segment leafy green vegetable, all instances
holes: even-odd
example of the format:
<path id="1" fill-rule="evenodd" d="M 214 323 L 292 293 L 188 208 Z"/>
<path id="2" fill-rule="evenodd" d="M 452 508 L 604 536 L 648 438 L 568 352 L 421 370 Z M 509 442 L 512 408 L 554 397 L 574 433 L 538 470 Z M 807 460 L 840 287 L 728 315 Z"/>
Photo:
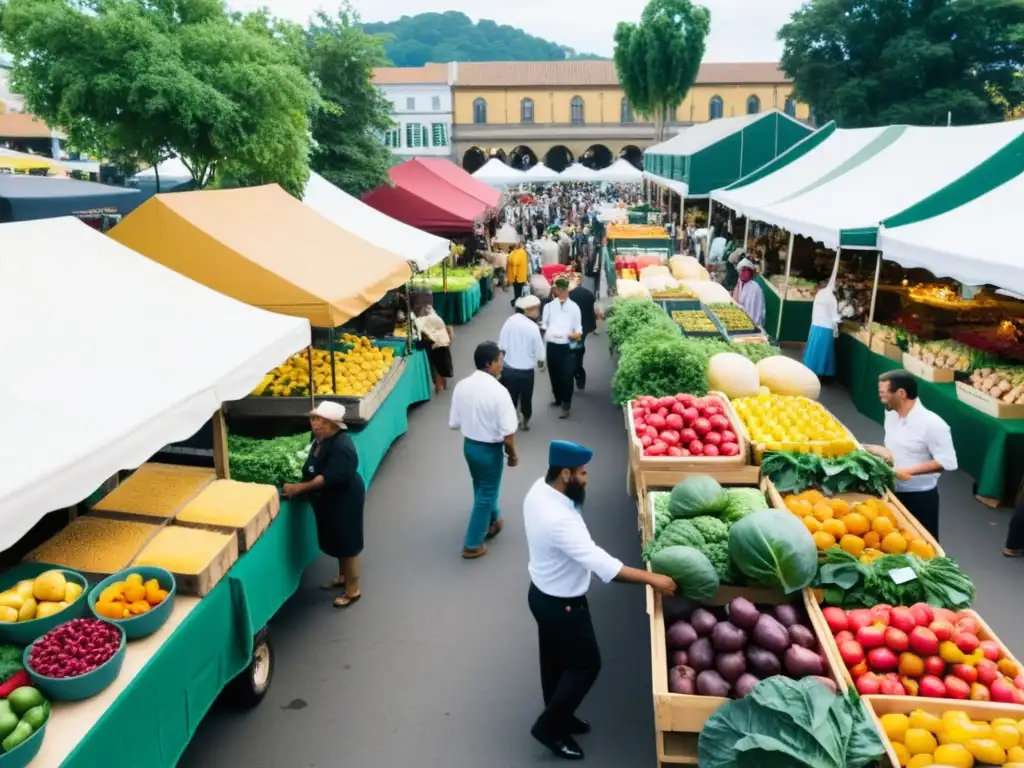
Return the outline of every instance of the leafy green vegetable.
<path id="1" fill-rule="evenodd" d="M 719 579 L 715 569 L 707 557 L 695 548 L 684 546 L 669 546 L 652 555 L 651 566 L 653 572 L 671 577 L 677 584 L 680 595 L 696 601 L 704 601 L 712 598 L 719 588 Z"/>
<path id="2" fill-rule="evenodd" d="M 286 483 L 297 482 L 301 479 L 302 466 L 308 455 L 311 439 L 308 433 L 263 440 L 230 434 L 228 438 L 228 448 L 232 479 L 244 482 L 253 482 L 279 486 Z"/>
<path id="3" fill-rule="evenodd" d="M 707 543 L 723 542 L 727 543 L 729 535 L 729 527 L 723 521 L 718 518 L 709 516 L 699 516 L 691 519 L 691 522 Z"/>
<path id="4" fill-rule="evenodd" d="M 676 484 L 671 491 L 669 510 L 674 518 L 690 518 L 706 515 L 719 516 L 726 510 L 729 500 L 727 493 L 715 479 L 707 475 L 692 475 Z"/>
<path id="5" fill-rule="evenodd" d="M 769 508 L 764 495 L 759 489 L 746 487 L 726 488 L 726 493 L 729 499 L 721 519 L 730 526 L 752 512 Z"/>
<path id="6" fill-rule="evenodd" d="M 744 699 L 728 701 L 716 710 L 706 722 L 698 740 L 698 758 L 701 768 L 842 768 L 862 768 L 875 762 L 884 754 L 884 747 L 858 695 L 854 692 L 838 697 L 819 681 L 809 678 L 797 681 L 781 676 L 774 676 L 760 683 Z"/>
<path id="7" fill-rule="evenodd" d="M 959 610 L 971 607 L 976 591 L 973 581 L 950 558 L 940 557 L 923 560 L 914 555 L 885 555 L 866 564 L 838 547 L 827 549 L 815 584 L 823 588 L 825 603 L 846 608 L 870 607 L 883 603 L 894 605 L 912 605 L 918 602 L 925 602 L 935 607 Z M 889 574 L 900 568 L 911 568 L 917 578 L 897 585 Z"/>
<path id="8" fill-rule="evenodd" d="M 23 649 L 13 645 L 6 645 L 0 645 L 0 683 L 2 683 L 23 669 L 22 661 L 23 655 Z"/>
<path id="9" fill-rule="evenodd" d="M 817 549 L 810 533 L 800 520 L 792 514 L 775 510 L 762 510 L 748 515 L 734 524 L 730 530 L 729 544 L 732 558 L 739 570 L 753 581 L 765 586 L 778 588 L 788 594 L 801 590 L 812 582 L 817 571 Z"/>
<path id="10" fill-rule="evenodd" d="M 692 350 L 685 343 L 681 335 L 674 339 L 656 333 L 652 338 L 636 340 L 623 348 L 612 382 L 612 396 L 615 403 L 620 405 L 641 395 L 655 396 L 659 397 L 685 393 L 701 396 L 707 394 L 706 365 L 699 353 Z"/>
<path id="11" fill-rule="evenodd" d="M 767 452 L 762 461 L 762 473 L 769 477 L 780 493 L 799 493 L 810 488 L 817 488 L 827 495 L 837 495 L 845 493 L 865 493 L 880 497 L 894 486 L 895 477 L 892 469 L 885 460 L 865 450 L 857 450 L 836 458 L 823 458 L 813 453 Z"/>
<path id="12" fill-rule="evenodd" d="M 679 330 L 661 307 L 648 298 L 616 298 L 612 303 L 607 315 L 606 326 L 609 338 L 613 346 L 621 350 L 634 340 L 656 329 L 668 329 L 677 337 L 681 337 Z"/>

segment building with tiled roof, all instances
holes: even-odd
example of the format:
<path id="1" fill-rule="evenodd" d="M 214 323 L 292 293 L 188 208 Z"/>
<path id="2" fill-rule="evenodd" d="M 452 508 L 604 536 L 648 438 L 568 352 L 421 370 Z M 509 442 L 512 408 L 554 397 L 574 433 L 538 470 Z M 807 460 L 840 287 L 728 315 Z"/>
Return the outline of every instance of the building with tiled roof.
<path id="1" fill-rule="evenodd" d="M 397 161 L 418 157 L 450 157 L 452 126 L 452 86 L 457 65 L 432 63 L 419 67 L 377 68 L 374 73 L 374 82 L 391 103 L 391 116 L 396 126 L 385 134 L 384 139 Z"/>

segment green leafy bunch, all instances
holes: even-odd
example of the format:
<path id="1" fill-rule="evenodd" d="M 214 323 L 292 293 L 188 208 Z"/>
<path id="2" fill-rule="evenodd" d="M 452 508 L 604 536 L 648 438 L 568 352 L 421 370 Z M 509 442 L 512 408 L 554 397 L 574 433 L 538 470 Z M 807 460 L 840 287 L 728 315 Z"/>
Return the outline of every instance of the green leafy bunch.
<path id="1" fill-rule="evenodd" d="M 617 368 L 612 380 L 612 394 L 614 402 L 620 405 L 642 395 L 659 397 L 684 393 L 702 396 L 707 394 L 706 362 L 702 355 L 686 344 L 680 336 L 674 339 L 656 334 L 653 338 L 636 341 L 623 348 Z"/>
<path id="2" fill-rule="evenodd" d="M 677 337 L 681 334 L 661 307 L 646 298 L 617 298 L 612 303 L 607 320 L 607 331 L 613 346 L 621 350 L 629 343 L 640 336 L 648 334 L 655 330 L 673 329 Z"/>
<path id="3" fill-rule="evenodd" d="M 845 493 L 868 493 L 880 497 L 894 487 L 895 476 L 891 467 L 881 458 L 865 450 L 857 450 L 836 458 L 824 458 L 815 454 L 780 451 L 767 453 L 762 462 L 762 472 L 771 479 L 780 493 L 800 493 L 811 488 L 817 488 L 827 495 L 837 495 Z"/>
<path id="4" fill-rule="evenodd" d="M 239 481 L 261 483 L 278 486 L 288 483 L 297 482 L 301 479 L 302 466 L 307 456 L 311 440 L 308 432 L 296 435 L 269 439 L 257 439 L 231 434 L 228 438 L 228 447 L 232 478 Z"/>

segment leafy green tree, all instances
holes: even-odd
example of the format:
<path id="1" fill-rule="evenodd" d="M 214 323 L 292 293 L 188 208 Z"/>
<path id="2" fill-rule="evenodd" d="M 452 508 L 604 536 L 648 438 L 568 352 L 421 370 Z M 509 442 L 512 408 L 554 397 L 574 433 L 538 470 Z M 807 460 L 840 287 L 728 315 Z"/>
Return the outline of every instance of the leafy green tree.
<path id="1" fill-rule="evenodd" d="M 640 23 L 619 22 L 615 32 L 614 59 L 620 82 L 633 109 L 653 120 L 659 142 L 664 139 L 666 119 L 675 111 L 685 98 L 696 79 L 706 48 L 706 38 L 710 30 L 710 11 L 688 0 L 650 0 L 642 13 Z"/>
<path id="2" fill-rule="evenodd" d="M 946 125 L 950 113 L 956 125 L 1000 120 L 1022 103 L 1019 73 L 1024 65 L 1024 1 L 1009 0 L 808 0 L 778 32 L 783 45 L 782 68 L 794 80 L 796 96 L 811 105 L 819 121 L 834 120 L 844 128 L 891 124 Z M 1000 104 L 999 95 L 1010 102 Z"/>

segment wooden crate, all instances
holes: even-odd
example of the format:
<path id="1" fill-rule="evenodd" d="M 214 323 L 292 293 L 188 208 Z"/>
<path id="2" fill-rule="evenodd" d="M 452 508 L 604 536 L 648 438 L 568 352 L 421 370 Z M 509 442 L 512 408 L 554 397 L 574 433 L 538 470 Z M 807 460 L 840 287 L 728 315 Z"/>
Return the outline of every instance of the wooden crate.
<path id="1" fill-rule="evenodd" d="M 989 722 L 998 718 L 1011 718 L 1019 721 L 1022 717 L 1022 707 L 1015 705 L 963 700 L 924 699 L 913 697 L 885 696 L 863 697 L 868 712 L 874 720 L 878 732 L 886 751 L 882 761 L 883 768 L 900 768 L 899 760 L 881 724 L 881 716 L 888 714 L 904 714 L 908 715 L 916 710 L 922 710 L 926 713 L 940 717 L 947 711 L 958 710 L 966 712 L 972 720 Z"/>
<path id="2" fill-rule="evenodd" d="M 964 382 L 957 381 L 955 384 L 958 398 L 962 402 L 968 404 L 976 409 L 997 419 L 1024 419 L 1024 404 L 1009 404 L 998 400 Z"/>
<path id="3" fill-rule="evenodd" d="M 708 718 L 721 706 L 730 700 L 725 698 L 695 695 L 671 694 L 668 689 L 668 670 L 664 615 L 662 598 L 647 586 L 647 608 L 650 619 L 652 676 L 656 745 L 659 768 L 669 765 L 680 764 L 698 765 L 697 750 L 698 736 Z M 743 596 L 758 604 L 780 604 L 786 602 L 806 602 L 804 595 L 785 596 L 780 593 L 740 588 L 721 588 L 708 605 L 724 605 L 737 596 Z M 834 677 L 840 691 L 845 692 L 846 686 L 842 677 Z M 823 649 L 826 638 L 818 637 Z"/>
<path id="4" fill-rule="evenodd" d="M 902 361 L 904 369 L 921 379 L 925 381 L 936 383 L 950 383 L 954 381 L 955 371 L 928 365 L 918 358 L 904 351 L 902 357 Z"/>
<path id="5" fill-rule="evenodd" d="M 744 485 L 756 485 L 760 478 L 760 468 L 749 463 L 749 442 L 740 422 L 727 397 L 720 392 L 709 392 L 708 396 L 720 400 L 736 435 L 740 453 L 731 457 L 652 457 L 643 455 L 642 446 L 634 431 L 632 415 L 633 401 L 628 401 L 624 407 L 625 424 L 629 442 L 629 461 L 635 481 L 649 487 L 670 487 L 689 476 L 696 474 L 708 475 L 725 484 Z"/>
<path id="6" fill-rule="evenodd" d="M 899 347 L 886 341 L 884 337 L 876 334 L 871 336 L 870 347 L 871 351 L 888 358 L 894 361 L 902 363 L 903 357 L 903 350 Z"/>
<path id="7" fill-rule="evenodd" d="M 243 553 L 249 551 L 258 539 L 268 528 L 279 512 L 280 506 L 280 496 L 274 495 L 267 502 L 254 512 L 250 519 L 242 526 L 238 527 L 188 521 L 173 520 L 171 524 L 203 530 L 208 530 L 228 534 L 234 533 L 237 537 L 239 553 Z"/>
<path id="8" fill-rule="evenodd" d="M 914 517 L 891 491 L 886 491 L 882 499 L 892 510 L 897 520 L 897 526 L 901 529 L 907 529 L 930 545 L 938 556 L 944 556 L 945 552 L 939 543 L 929 531 Z M 774 485 L 769 478 L 765 478 L 766 492 L 773 508 L 788 511 L 781 494 Z M 840 494 L 834 498 L 845 500 L 851 507 L 855 504 L 873 498 L 870 494 L 854 493 Z"/>
<path id="9" fill-rule="evenodd" d="M 177 589 L 180 594 L 195 595 L 203 598 L 216 586 L 238 559 L 239 555 L 239 545 L 237 536 L 228 536 L 223 547 L 211 557 L 210 561 L 196 574 L 184 574 L 171 571 L 176 581 Z"/>
<path id="10" fill-rule="evenodd" d="M 767 449 L 765 444 L 753 442 L 745 425 L 738 417 L 734 420 L 740 430 L 745 441 L 749 444 L 752 463 L 760 466 L 763 456 Z M 799 444 L 803 447 L 807 447 L 807 452 L 819 452 L 825 444 L 814 440 Z M 860 448 L 861 444 L 847 427 L 836 419 L 846 432 L 846 440 L 852 441 L 855 449 Z M 823 404 L 817 403 L 831 416 L 835 418 Z"/>

